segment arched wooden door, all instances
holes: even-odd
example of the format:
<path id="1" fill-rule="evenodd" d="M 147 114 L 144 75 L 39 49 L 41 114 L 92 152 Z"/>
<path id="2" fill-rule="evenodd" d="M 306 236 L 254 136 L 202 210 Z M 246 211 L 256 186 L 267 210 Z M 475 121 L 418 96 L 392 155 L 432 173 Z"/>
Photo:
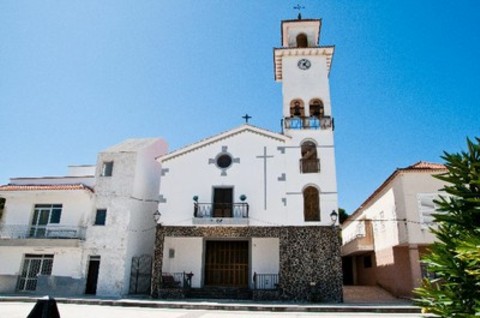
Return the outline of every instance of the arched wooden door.
<path id="1" fill-rule="evenodd" d="M 303 193 L 304 199 L 304 213 L 305 221 L 320 221 L 320 210 L 319 197 L 319 193 L 318 189 L 312 186 L 310 186 L 305 189 Z"/>

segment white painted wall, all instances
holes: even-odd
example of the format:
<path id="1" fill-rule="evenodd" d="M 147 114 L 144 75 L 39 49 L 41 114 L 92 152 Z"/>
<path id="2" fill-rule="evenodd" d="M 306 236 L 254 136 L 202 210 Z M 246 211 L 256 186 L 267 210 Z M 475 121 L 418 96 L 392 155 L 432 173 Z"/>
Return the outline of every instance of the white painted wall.
<path id="1" fill-rule="evenodd" d="M 279 267 L 280 259 L 280 255 L 279 238 L 252 238 L 251 246 L 252 250 L 251 252 L 252 272 L 252 276 L 255 271 L 258 274 L 278 274 L 280 269 Z"/>
<path id="2" fill-rule="evenodd" d="M 355 217 L 355 221 L 345 223 L 342 230 L 343 245 L 354 239 L 359 230 L 357 221 L 365 218 L 374 220 L 373 224 L 375 248 L 375 251 L 380 251 L 401 244 L 413 244 L 424 245 L 433 243 L 436 237 L 427 229 L 421 227 L 420 220 L 420 214 L 418 202 L 418 193 L 438 193 L 445 183 L 432 177 L 431 173 L 425 172 L 405 172 L 398 175 L 375 197 L 374 201 L 370 203 Z M 381 219 L 387 219 L 382 223 Z"/>
<path id="3" fill-rule="evenodd" d="M 29 226 L 32 221 L 35 204 L 62 204 L 62 210 L 60 223 L 55 225 L 64 226 L 86 226 L 85 220 L 85 216 L 92 211 L 94 196 L 89 190 L 59 190 L 57 191 L 6 191 L 1 194 L 6 200 L 4 214 L 2 218 L 2 223 L 8 226 L 13 225 L 18 225 Z"/>
<path id="4" fill-rule="evenodd" d="M 282 60 L 282 66 L 283 78 L 282 82 L 283 100 L 283 116 L 286 117 L 290 116 L 290 102 L 295 99 L 302 99 L 305 106 L 305 115 L 310 116 L 308 107 L 309 101 L 315 98 L 320 98 L 324 104 L 325 116 L 331 116 L 331 104 L 327 64 L 326 56 L 317 55 L 315 56 L 284 56 Z M 311 67 L 307 70 L 302 70 L 298 68 L 297 63 L 301 58 L 308 58 L 311 63 Z"/>
<path id="5" fill-rule="evenodd" d="M 199 237 L 188 238 L 186 237 L 165 237 L 163 255 L 163 265 L 162 272 L 171 273 L 184 272 L 188 273 L 192 272 L 194 275 L 192 278 L 192 288 L 200 288 L 203 274 L 202 270 L 203 254 L 203 238 Z M 174 257 L 172 258 L 168 255 L 171 248 L 174 252 Z"/>
<path id="6" fill-rule="evenodd" d="M 101 255 L 97 294 L 105 296 L 119 296 L 128 293 L 129 288 L 131 263 L 132 257 L 144 254 L 152 255 L 154 249 L 155 225 L 153 214 L 157 208 L 158 191 L 161 167 L 155 158 L 165 153 L 167 149 L 166 143 L 159 139 L 129 139 L 120 144 L 111 147 L 99 154 L 96 169 L 97 177 L 95 209 L 107 209 L 106 226 L 92 226 L 88 229 L 85 250 L 88 255 Z M 113 167 L 112 176 L 101 176 L 103 162 L 113 161 Z M 95 211 L 90 216 L 90 224 L 94 223 Z"/>
<path id="7" fill-rule="evenodd" d="M 434 242 L 435 237 L 430 230 L 421 226 L 420 221 L 420 214 L 417 196 L 420 193 L 436 193 L 441 194 L 440 190 L 446 183 L 435 178 L 429 173 L 403 173 L 400 177 L 403 195 L 402 199 L 398 201 L 398 210 L 402 218 L 406 218 L 412 222 L 408 222 L 408 227 L 406 231 L 402 232 L 399 241 L 403 243 L 416 244 L 430 244 Z"/>

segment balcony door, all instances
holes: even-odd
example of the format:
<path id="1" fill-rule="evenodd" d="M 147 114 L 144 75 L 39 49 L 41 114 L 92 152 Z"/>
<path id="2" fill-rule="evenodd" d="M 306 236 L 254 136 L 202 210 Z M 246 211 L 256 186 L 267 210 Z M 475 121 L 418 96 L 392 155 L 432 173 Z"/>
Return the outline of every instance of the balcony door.
<path id="1" fill-rule="evenodd" d="M 221 187 L 223 188 L 214 188 L 213 199 L 213 217 L 233 217 L 233 188 Z"/>
<path id="2" fill-rule="evenodd" d="M 47 231 L 50 224 L 59 224 L 62 210 L 62 204 L 37 204 L 34 209 L 34 213 L 30 229 L 30 237 L 47 237 L 48 235 Z"/>

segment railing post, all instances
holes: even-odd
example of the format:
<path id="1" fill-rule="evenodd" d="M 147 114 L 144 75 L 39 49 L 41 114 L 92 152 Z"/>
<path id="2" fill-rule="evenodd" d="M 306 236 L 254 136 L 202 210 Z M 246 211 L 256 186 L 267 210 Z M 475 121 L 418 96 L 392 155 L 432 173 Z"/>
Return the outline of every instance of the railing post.
<path id="1" fill-rule="evenodd" d="M 256 284 L 257 278 L 257 274 L 258 273 L 254 272 L 253 279 L 253 284 L 255 286 L 253 286 L 255 290 L 257 287 L 257 282 Z"/>

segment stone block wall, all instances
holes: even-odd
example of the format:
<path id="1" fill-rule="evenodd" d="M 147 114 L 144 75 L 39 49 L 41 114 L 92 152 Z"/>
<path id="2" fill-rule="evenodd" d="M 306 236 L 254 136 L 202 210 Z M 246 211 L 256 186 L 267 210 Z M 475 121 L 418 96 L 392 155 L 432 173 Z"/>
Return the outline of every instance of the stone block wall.
<path id="1" fill-rule="evenodd" d="M 254 237 L 272 237 L 279 238 L 280 244 L 280 284 L 278 298 L 282 300 L 321 302 L 342 302 L 342 269 L 340 253 L 341 244 L 338 227 L 315 226 L 258 227 L 174 227 L 157 225 L 156 240 L 152 282 L 152 297 L 159 297 L 159 285 L 163 262 L 163 242 L 165 237 L 194 237 L 230 239 L 250 239 Z"/>

